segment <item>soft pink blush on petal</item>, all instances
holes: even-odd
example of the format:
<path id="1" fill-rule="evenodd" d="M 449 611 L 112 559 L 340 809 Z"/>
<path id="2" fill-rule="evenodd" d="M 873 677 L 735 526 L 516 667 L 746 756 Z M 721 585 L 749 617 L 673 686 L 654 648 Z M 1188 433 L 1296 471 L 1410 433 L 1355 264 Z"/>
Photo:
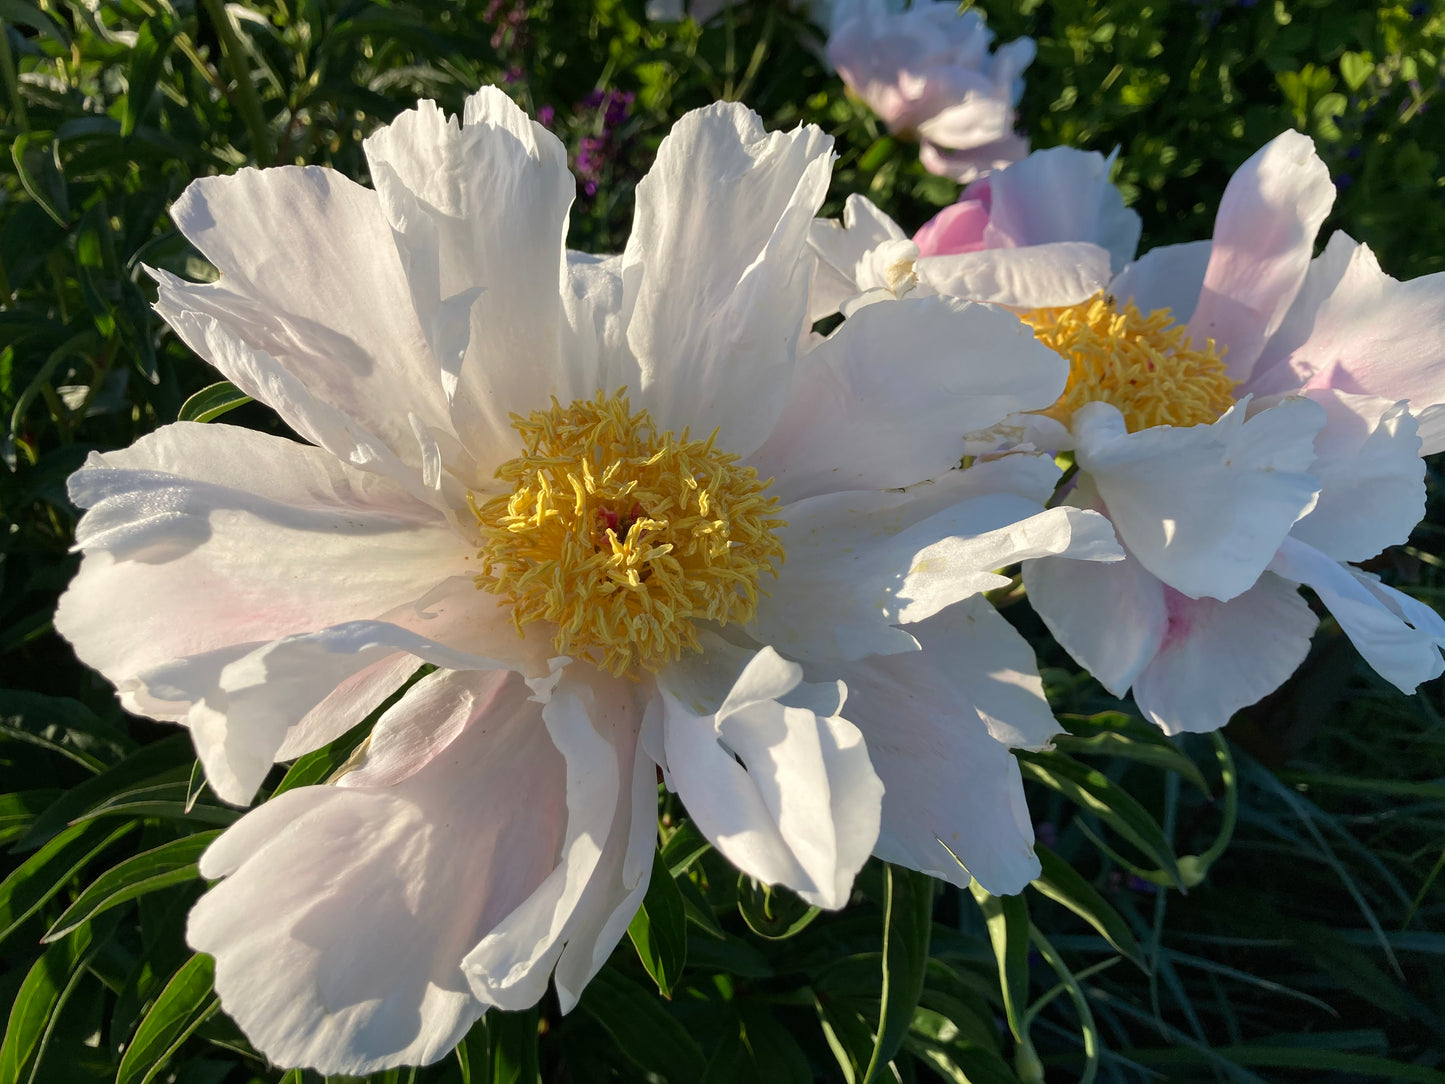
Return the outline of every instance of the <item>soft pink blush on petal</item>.
<path id="1" fill-rule="evenodd" d="M 913 238 L 923 256 L 945 255 L 979 251 L 985 247 L 984 230 L 988 224 L 989 214 L 987 204 L 978 200 L 965 200 L 946 207 L 921 227 Z"/>

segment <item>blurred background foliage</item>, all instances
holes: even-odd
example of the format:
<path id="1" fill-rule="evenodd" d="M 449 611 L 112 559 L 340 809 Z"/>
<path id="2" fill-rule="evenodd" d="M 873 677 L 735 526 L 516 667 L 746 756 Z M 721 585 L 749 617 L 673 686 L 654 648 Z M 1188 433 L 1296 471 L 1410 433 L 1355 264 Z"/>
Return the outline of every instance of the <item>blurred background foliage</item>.
<path id="1" fill-rule="evenodd" d="M 838 139 L 830 212 L 863 191 L 911 229 L 958 195 L 846 93 L 820 59 L 823 36 L 806 13 L 781 3 L 730 7 L 705 24 L 648 21 L 639 0 L 431 0 L 413 3 L 325 0 L 0 0 L 0 111 L 11 154 L 0 157 L 0 517 L 0 877 L 0 1016 L 10 1006 L 0 1057 L 0 1082 L 313 1082 L 318 1076 L 269 1068 L 215 1005 L 208 961 L 184 947 L 184 914 L 201 890 L 194 862 L 213 834 L 240 815 L 206 794 L 185 734 L 120 712 L 110 686 L 80 666 L 50 626 L 55 600 L 76 568 L 65 480 L 91 450 L 118 447 L 179 416 L 203 419 L 234 403 L 195 394 L 215 379 L 151 314 L 146 264 L 201 279 L 214 273 L 173 229 L 165 210 L 193 177 L 255 165 L 322 163 L 365 181 L 361 139 L 422 96 L 455 111 L 478 85 L 498 81 L 566 141 L 579 182 L 570 243 L 596 252 L 622 247 L 634 186 L 676 116 L 720 97 L 745 100 L 775 128 L 817 122 Z M 853 907 L 827 916 L 737 877 L 666 800 L 653 886 L 630 935 L 574 1013 L 493 1014 L 437 1067 L 377 1075 L 376 1081 L 674 1081 L 1445 1080 L 1445 736 L 1438 683 L 1405 700 L 1372 676 L 1328 619 L 1308 662 L 1286 688 L 1234 720 L 1226 740 L 1169 741 L 1070 667 L 1023 604 L 1004 609 L 1041 649 L 1048 689 L 1068 733 L 1054 753 L 1022 757 L 1046 868 L 1035 889 L 1012 899 L 979 898 L 876 863 L 861 875 Z M 1445 111 L 1440 100 L 1445 15 L 1438 5 L 1345 0 L 987 0 L 981 5 L 1003 40 L 1029 33 L 1039 42 L 1020 116 L 1034 143 L 1120 151 L 1116 178 L 1145 221 L 1144 247 L 1205 237 L 1228 175 L 1269 137 L 1292 125 L 1313 135 L 1340 192 L 1330 223 L 1375 247 L 1385 268 L 1403 279 L 1445 268 Z M 1432 469 L 1430 515 L 1410 543 L 1376 562 L 1390 581 L 1434 603 L 1442 594 L 1440 485 Z M 273 776 L 271 791 L 325 780 L 367 732 L 367 724 Z M 225 421 L 277 431 L 271 414 L 251 403 Z"/>

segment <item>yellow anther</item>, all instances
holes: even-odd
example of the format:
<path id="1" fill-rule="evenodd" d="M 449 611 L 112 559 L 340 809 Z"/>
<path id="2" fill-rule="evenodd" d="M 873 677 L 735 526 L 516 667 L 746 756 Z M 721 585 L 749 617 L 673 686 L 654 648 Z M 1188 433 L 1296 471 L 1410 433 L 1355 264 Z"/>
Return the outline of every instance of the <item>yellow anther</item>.
<path id="1" fill-rule="evenodd" d="M 1213 423 L 1233 404 L 1234 381 L 1228 377 L 1220 349 L 1210 339 L 1202 350 L 1189 345 L 1185 326 L 1174 323 L 1168 308 L 1143 315 L 1131 301 L 1121 309 L 1113 299 L 1102 294 L 1070 307 L 1035 310 L 1022 316 L 1042 342 L 1070 362 L 1068 385 L 1059 400 L 1043 413 L 1067 424 L 1073 413 L 1087 402 L 1104 401 L 1119 409 L 1130 432 L 1161 425 L 1184 426 Z"/>
<path id="2" fill-rule="evenodd" d="M 634 414 L 622 392 L 596 397 L 510 419 L 526 451 L 497 469 L 497 477 L 512 486 L 512 492 L 472 506 L 482 534 L 478 587 L 508 599 L 518 633 L 536 621 L 553 626 L 552 646 L 559 653 L 585 656 L 612 673 L 625 674 L 637 667 L 654 670 L 688 650 L 700 650 L 694 622 L 747 622 L 756 610 L 759 577 L 783 561 L 777 498 L 763 495 L 771 483 L 713 448 L 713 436 L 701 442 L 657 430 L 646 409 Z"/>

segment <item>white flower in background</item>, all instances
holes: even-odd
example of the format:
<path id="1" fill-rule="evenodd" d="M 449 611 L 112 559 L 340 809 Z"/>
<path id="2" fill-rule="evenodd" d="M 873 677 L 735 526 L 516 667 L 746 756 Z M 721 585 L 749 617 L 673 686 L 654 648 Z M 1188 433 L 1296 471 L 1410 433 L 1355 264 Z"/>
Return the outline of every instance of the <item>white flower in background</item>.
<path id="1" fill-rule="evenodd" d="M 1012 441 L 1073 450 L 1081 474 L 1066 501 L 1107 513 L 1131 557 L 1108 567 L 1042 559 L 1023 566 L 1027 594 L 1059 642 L 1117 696 L 1132 691 L 1142 711 L 1169 732 L 1212 730 L 1280 685 L 1302 661 L 1317 622 L 1295 585 L 1311 586 L 1374 668 L 1406 693 L 1441 671 L 1445 623 L 1430 609 L 1351 566 L 1406 538 L 1425 510 L 1421 454 L 1445 449 L 1445 336 L 1439 331 L 1445 279 L 1438 275 L 1401 285 L 1383 274 L 1367 249 L 1338 234 L 1312 264 L 1313 239 L 1333 200 L 1333 185 L 1307 137 L 1287 131 L 1242 166 L 1225 192 L 1212 241 L 1154 249 L 1100 291 L 1064 304 L 1042 305 L 1021 290 L 1016 308 L 1071 365 L 1069 387 L 1049 410 L 976 435 L 971 448 Z M 857 252 L 867 235 L 856 207 L 852 228 L 814 227 L 819 308 L 837 296 L 851 256 L 859 289 L 873 288 L 868 272 L 897 239 Z M 936 270 L 940 260 L 973 261 L 972 279 L 988 285 L 987 271 L 1020 257 L 985 247 L 917 259 L 918 278 L 956 296 L 988 296 L 988 290 L 957 289 Z M 1118 230 L 1087 212 L 1091 197 L 1061 217 L 1049 187 L 1039 186 L 1036 214 L 1053 225 L 1035 235 L 1046 243 L 1073 236 L 1092 220 L 1100 242 Z M 1016 167 L 989 178 L 995 205 Z M 1013 203 L 1009 222 L 1029 222 L 1027 203 Z M 956 242 L 972 247 L 964 227 L 946 223 Z M 1058 253 L 1057 244 L 1037 243 L 1034 253 Z"/>
<path id="2" fill-rule="evenodd" d="M 921 162 L 931 171 L 965 183 L 1027 155 L 1027 141 L 1015 133 L 1015 108 L 1023 89 L 1023 73 L 1036 55 L 1033 39 L 1021 38 L 989 51 L 994 37 L 976 8 L 960 13 L 953 0 L 920 0 L 903 10 L 890 0 L 843 0 L 833 13 L 827 55 L 851 91 L 864 100 L 894 134 L 919 138 Z"/>
<path id="3" fill-rule="evenodd" d="M 768 135 L 744 107 L 719 104 L 681 119 L 638 188 L 634 230 L 621 256 L 590 257 L 563 249 L 573 185 L 561 143 L 490 87 L 469 100 L 460 125 L 426 102 L 366 141 L 373 191 L 318 167 L 256 170 L 194 182 L 172 211 L 180 228 L 222 273 L 204 286 L 160 272 L 158 310 L 185 341 L 246 393 L 271 406 L 306 444 L 223 425 L 174 424 L 88 463 L 72 480 L 84 560 L 56 620 L 81 657 L 114 681 L 128 710 L 188 726 L 212 788 L 227 802 L 248 803 L 274 763 L 325 745 L 376 708 L 424 663 L 435 666 L 385 711 L 355 763 L 334 785 L 293 789 L 246 815 L 203 856 L 202 874 L 223 879 L 192 910 L 188 940 L 214 957 L 221 1004 L 272 1061 L 350 1075 L 440 1058 L 488 1007 L 527 1008 L 553 978 L 565 1011 L 621 937 L 645 890 L 655 838 L 658 767 L 704 834 L 742 870 L 828 908 L 841 906 L 869 852 L 998 892 L 1018 891 L 1038 870 L 1012 746 L 1041 747 L 1054 729 L 1028 647 L 976 594 L 1006 581 L 990 570 L 1049 553 L 1118 560 L 1108 522 L 1093 512 L 1042 508 L 1058 476 L 1051 462 L 1022 454 L 960 472 L 961 433 L 1055 401 L 1068 367 L 1008 312 L 934 296 L 862 306 L 827 340 L 808 340 L 806 235 L 829 182 L 830 142 L 815 127 Z"/>

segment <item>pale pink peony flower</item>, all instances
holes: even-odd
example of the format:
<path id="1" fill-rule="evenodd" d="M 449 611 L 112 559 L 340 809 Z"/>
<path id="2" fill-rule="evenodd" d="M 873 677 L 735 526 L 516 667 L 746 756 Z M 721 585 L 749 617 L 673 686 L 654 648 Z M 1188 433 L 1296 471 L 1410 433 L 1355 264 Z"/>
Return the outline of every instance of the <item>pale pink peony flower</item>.
<path id="1" fill-rule="evenodd" d="M 247 394 L 273 407 L 301 442 L 224 425 L 170 424 L 122 451 L 94 455 L 71 480 L 84 559 L 55 619 L 81 658 L 111 678 L 128 710 L 188 726 L 212 789 L 232 804 L 249 803 L 273 764 L 325 745 L 379 706 L 426 662 L 434 667 L 386 710 L 357 759 L 333 785 L 292 789 L 241 818 L 201 858 L 203 876 L 221 879 L 191 911 L 188 941 L 214 957 L 221 1004 L 272 1062 L 352 1075 L 441 1058 L 487 1008 L 525 1009 L 553 982 L 566 1011 L 621 938 L 646 889 L 655 842 L 658 769 L 706 837 L 743 872 L 839 908 L 869 853 L 996 892 L 1016 892 L 1039 871 L 1012 746 L 1041 747 L 1055 729 L 1028 646 L 979 596 L 1005 564 L 1051 553 L 1116 560 L 1121 554 L 1102 516 L 1043 506 L 1059 472 L 1046 458 L 1022 455 L 959 472 L 960 431 L 1049 404 L 1063 388 L 1066 366 L 1006 313 L 946 298 L 882 299 L 855 312 L 825 341 L 806 340 L 807 230 L 829 184 L 830 142 L 816 127 L 771 134 L 741 105 L 717 105 L 682 118 L 638 187 L 634 229 L 622 255 L 597 258 L 563 248 L 574 185 L 561 142 L 491 87 L 468 100 L 461 123 L 424 102 L 366 140 L 372 190 L 319 167 L 252 170 L 195 181 L 172 210 L 179 227 L 221 272 L 204 285 L 158 271 L 159 311 L 182 338 Z"/>
<path id="2" fill-rule="evenodd" d="M 1033 39 L 1021 38 L 989 52 L 994 37 L 976 8 L 960 13 L 950 0 L 922 0 L 901 11 L 891 0 L 850 0 L 836 8 L 826 54 L 848 86 L 874 110 L 893 133 L 920 139 L 920 157 L 928 170 L 966 183 L 1027 155 L 1027 141 L 1015 134 L 1015 107 L 1023 90 L 1023 73 L 1035 56 Z"/>

